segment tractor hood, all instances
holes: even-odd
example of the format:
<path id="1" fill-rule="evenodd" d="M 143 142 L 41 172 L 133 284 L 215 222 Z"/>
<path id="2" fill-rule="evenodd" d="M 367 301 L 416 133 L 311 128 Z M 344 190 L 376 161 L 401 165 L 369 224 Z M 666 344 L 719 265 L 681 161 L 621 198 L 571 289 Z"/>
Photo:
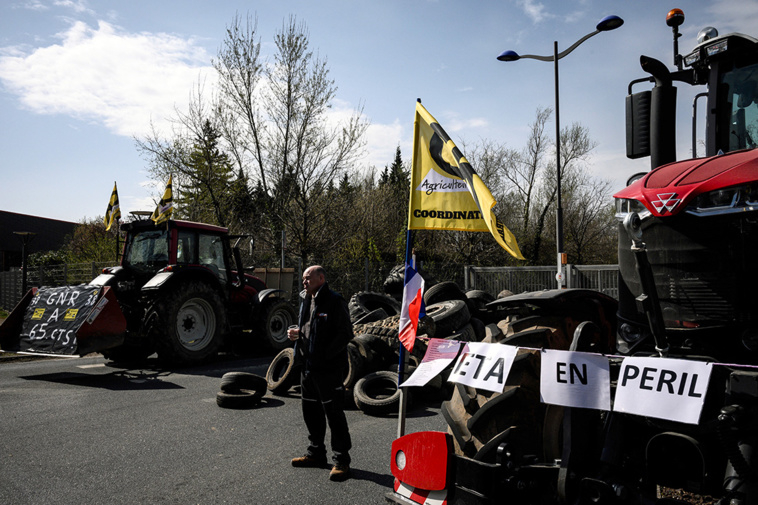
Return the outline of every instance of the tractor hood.
<path id="1" fill-rule="evenodd" d="M 621 213 L 633 209 L 642 215 L 646 209 L 651 215 L 659 217 L 678 214 L 685 211 L 697 215 L 705 215 L 758 210 L 758 149 L 749 149 L 706 158 L 687 160 L 668 164 L 657 168 L 614 195 L 617 205 L 617 212 Z M 640 203 L 646 208 L 639 208 Z"/>

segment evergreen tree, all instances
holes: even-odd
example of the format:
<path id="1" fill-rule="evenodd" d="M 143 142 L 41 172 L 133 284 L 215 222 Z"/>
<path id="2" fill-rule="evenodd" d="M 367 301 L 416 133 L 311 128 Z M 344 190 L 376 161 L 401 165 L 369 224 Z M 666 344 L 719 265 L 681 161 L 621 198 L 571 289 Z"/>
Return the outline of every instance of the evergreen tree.
<path id="1" fill-rule="evenodd" d="M 233 211 L 232 205 L 239 192 L 239 186 L 246 186 L 243 179 L 240 185 L 240 173 L 236 178 L 228 155 L 220 151 L 218 143 L 221 135 L 206 118 L 199 135 L 195 138 L 185 164 L 186 184 L 178 187 L 176 194 L 177 214 L 181 217 L 196 221 L 213 223 L 222 226 L 229 226 L 230 216 Z"/>

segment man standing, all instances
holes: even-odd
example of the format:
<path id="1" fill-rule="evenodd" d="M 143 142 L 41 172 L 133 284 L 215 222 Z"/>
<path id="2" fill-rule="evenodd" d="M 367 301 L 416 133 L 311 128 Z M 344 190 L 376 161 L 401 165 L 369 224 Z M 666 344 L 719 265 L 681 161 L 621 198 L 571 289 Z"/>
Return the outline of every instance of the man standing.
<path id="1" fill-rule="evenodd" d="M 324 268 L 315 264 L 303 272 L 303 290 L 299 316 L 299 328 L 288 330 L 288 339 L 295 341 L 295 356 L 303 365 L 301 379 L 302 411 L 310 442 L 305 455 L 292 460 L 293 467 L 318 467 L 327 466 L 325 439 L 327 421 L 331 434 L 331 444 L 333 465 L 328 479 L 334 481 L 343 481 L 350 477 L 350 456 L 351 440 L 344 410 L 344 377 L 348 367 L 347 344 L 353 338 L 352 327 L 346 301 L 341 295 L 329 289 Z"/>

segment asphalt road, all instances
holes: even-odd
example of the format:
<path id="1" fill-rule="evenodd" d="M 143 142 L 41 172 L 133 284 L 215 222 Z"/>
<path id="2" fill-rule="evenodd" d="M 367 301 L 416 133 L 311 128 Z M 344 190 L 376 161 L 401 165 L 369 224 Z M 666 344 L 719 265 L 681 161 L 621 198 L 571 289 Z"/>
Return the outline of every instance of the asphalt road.
<path id="1" fill-rule="evenodd" d="M 153 368 L 128 369 L 109 366 L 100 356 L 75 359 L 51 359 L 23 362 L 3 362 L 0 366 L 0 503 L 16 505 L 75 504 L 331 504 L 383 504 L 393 481 L 389 468 L 390 447 L 397 433 L 397 416 L 371 417 L 353 408 L 347 412 L 352 438 L 353 478 L 341 484 L 328 481 L 328 469 L 295 469 L 290 464 L 290 459 L 303 453 L 307 443 L 296 389 L 287 398 L 267 394 L 259 407 L 248 410 L 223 409 L 215 404 L 221 376 L 228 371 L 246 371 L 264 376 L 272 357 L 227 360 L 203 367 L 172 370 Z M 438 402 L 409 408 L 406 432 L 447 429 L 438 411 Z"/>

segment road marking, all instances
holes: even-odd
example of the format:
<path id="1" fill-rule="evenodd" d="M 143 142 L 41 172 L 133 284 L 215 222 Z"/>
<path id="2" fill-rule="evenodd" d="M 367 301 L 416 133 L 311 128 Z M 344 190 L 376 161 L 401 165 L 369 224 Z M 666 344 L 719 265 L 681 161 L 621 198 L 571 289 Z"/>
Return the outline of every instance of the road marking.
<path id="1" fill-rule="evenodd" d="M 101 367 L 105 367 L 105 364 L 90 364 L 88 365 L 83 365 L 77 366 L 78 368 L 83 369 L 96 368 Z"/>

